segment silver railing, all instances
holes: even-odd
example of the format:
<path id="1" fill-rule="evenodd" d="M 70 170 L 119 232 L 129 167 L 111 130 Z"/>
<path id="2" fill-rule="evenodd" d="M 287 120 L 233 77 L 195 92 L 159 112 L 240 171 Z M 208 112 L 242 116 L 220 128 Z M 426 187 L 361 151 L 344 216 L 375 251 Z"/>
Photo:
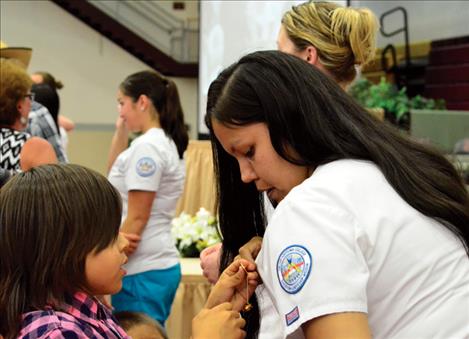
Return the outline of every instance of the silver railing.
<path id="1" fill-rule="evenodd" d="M 96 7 L 151 44 L 178 61 L 187 63 L 198 61 L 198 38 L 199 34 L 198 19 L 181 20 L 160 6 L 157 1 L 113 0 L 86 0 Z"/>

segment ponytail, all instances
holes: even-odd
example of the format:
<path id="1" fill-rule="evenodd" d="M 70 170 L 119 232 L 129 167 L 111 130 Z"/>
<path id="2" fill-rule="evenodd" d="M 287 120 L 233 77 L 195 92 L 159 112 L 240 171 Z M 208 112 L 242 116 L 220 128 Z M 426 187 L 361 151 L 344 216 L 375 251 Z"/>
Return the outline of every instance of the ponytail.
<path id="1" fill-rule="evenodd" d="M 141 95 L 145 95 L 150 98 L 155 108 L 159 114 L 159 122 L 166 135 L 172 139 L 176 145 L 179 157 L 182 158 L 188 144 L 188 129 L 184 122 L 184 116 L 176 84 L 171 80 L 166 78 L 159 73 L 152 71 L 140 71 L 129 76 L 121 83 L 120 88 L 124 94 L 131 97 L 135 102 Z"/>
<path id="2" fill-rule="evenodd" d="M 314 47 L 317 51 L 321 64 L 333 77 L 339 83 L 349 83 L 354 80 L 356 73 L 355 65 L 364 65 L 373 59 L 376 46 L 376 34 L 378 27 L 378 23 L 374 14 L 369 9 L 362 9 L 346 8 L 330 2 L 314 2 L 310 1 L 297 6 L 293 6 L 291 10 L 285 13 L 282 19 L 282 24 L 291 40 L 300 51 L 310 46 Z"/>
<path id="3" fill-rule="evenodd" d="M 370 10 L 365 8 L 361 9 L 345 8 L 339 7 L 332 12 L 331 23 L 331 30 L 337 44 L 341 44 L 348 43 L 354 56 L 354 64 L 363 65 L 372 60 L 375 54 L 376 46 L 376 33 L 378 26 L 376 18 Z"/>
<path id="4" fill-rule="evenodd" d="M 160 122 L 161 126 L 165 132 L 167 134 L 171 137 L 177 146 L 179 157 L 182 159 L 184 153 L 187 148 L 188 142 L 188 136 L 187 127 L 184 122 L 184 116 L 180 101 L 179 94 L 175 83 L 169 79 L 165 79 L 166 85 L 166 91 L 165 100 L 160 115 Z"/>

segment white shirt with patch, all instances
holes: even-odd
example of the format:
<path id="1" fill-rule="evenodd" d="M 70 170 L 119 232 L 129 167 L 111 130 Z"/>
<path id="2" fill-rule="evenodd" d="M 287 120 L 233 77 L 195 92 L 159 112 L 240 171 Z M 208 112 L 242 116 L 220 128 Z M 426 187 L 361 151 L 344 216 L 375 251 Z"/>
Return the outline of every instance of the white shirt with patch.
<path id="1" fill-rule="evenodd" d="M 261 310 L 261 325 L 259 338 L 304 338 L 300 325 L 316 317 L 341 312 L 362 312 L 368 314 L 368 321 L 374 338 L 469 338 L 469 260 L 461 242 L 455 235 L 439 223 L 421 214 L 399 196 L 376 166 L 369 161 L 339 160 L 317 168 L 311 177 L 293 189 L 277 207 L 266 230 L 262 248 L 256 260 L 264 285 L 256 290 Z"/>
<path id="2" fill-rule="evenodd" d="M 109 181 L 117 188 L 121 195 L 123 202 L 123 209 L 122 222 L 127 217 L 128 209 L 128 192 L 134 190 L 156 192 L 148 222 L 141 236 L 142 238 L 137 250 L 133 253 L 125 267 L 129 274 L 135 274 L 151 270 L 164 269 L 176 265 L 179 261 L 179 256 L 171 235 L 171 221 L 174 215 L 177 202 L 182 193 L 184 184 L 185 174 L 184 162 L 179 158 L 176 146 L 172 140 L 166 136 L 163 130 L 159 128 L 152 128 L 132 142 L 129 148 L 120 154 L 113 165 L 108 177 Z"/>

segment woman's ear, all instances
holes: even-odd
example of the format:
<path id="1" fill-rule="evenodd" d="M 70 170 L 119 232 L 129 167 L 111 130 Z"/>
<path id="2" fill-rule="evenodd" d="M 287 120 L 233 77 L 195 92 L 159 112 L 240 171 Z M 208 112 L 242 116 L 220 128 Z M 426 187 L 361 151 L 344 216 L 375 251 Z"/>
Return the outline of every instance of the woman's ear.
<path id="1" fill-rule="evenodd" d="M 16 106 L 18 111 L 18 112 L 22 112 L 22 111 L 24 100 L 22 100 L 22 99 L 18 101 Z"/>
<path id="2" fill-rule="evenodd" d="M 142 94 L 141 94 L 138 99 L 137 102 L 137 108 L 141 111 L 145 111 L 148 106 L 149 102 L 149 98 L 146 95 Z"/>
<path id="3" fill-rule="evenodd" d="M 311 45 L 305 49 L 305 52 L 306 60 L 309 64 L 317 66 L 319 61 L 319 57 L 317 51 L 317 49 Z"/>

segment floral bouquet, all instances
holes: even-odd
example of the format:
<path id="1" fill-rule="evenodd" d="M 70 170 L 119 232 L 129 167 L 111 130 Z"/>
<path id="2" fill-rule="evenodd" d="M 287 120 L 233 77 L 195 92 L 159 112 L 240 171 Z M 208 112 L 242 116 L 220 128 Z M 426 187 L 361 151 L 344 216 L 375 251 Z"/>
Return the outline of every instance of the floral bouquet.
<path id="1" fill-rule="evenodd" d="M 215 217 L 211 215 L 211 213 L 203 208 L 199 210 L 194 217 L 184 212 L 172 220 L 172 235 L 178 249 L 182 257 L 198 257 L 202 250 L 221 241 L 217 229 L 217 223 Z"/>

